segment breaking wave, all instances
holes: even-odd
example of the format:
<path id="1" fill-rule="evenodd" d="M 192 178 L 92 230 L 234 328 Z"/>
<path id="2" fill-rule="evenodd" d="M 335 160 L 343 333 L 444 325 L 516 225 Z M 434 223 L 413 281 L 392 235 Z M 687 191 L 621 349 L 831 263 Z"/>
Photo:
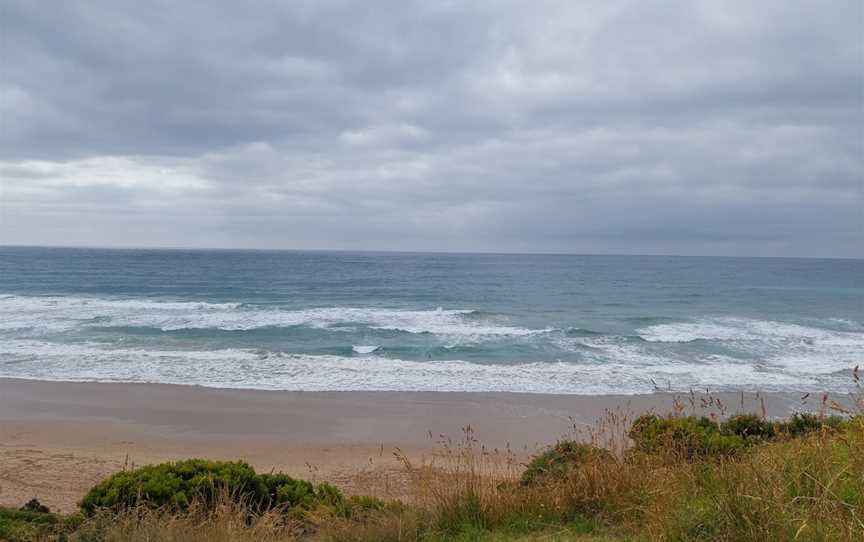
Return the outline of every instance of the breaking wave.
<path id="1" fill-rule="evenodd" d="M 103 347 L 96 344 L 57 344 L 34 341 L 5 341 L 0 349 L 0 372 L 2 376 L 53 380 L 173 383 L 235 388 L 321 391 L 365 390 L 370 391 L 487 391 L 580 394 L 633 394 L 653 391 L 653 382 L 672 382 L 677 390 L 690 388 L 776 390 L 824 387 L 828 385 L 840 390 L 849 379 L 846 373 L 818 375 L 790 372 L 780 373 L 721 356 L 702 363 L 633 364 L 629 359 L 601 364 L 578 364 L 562 362 L 536 362 L 516 364 L 483 364 L 457 360 L 414 361 L 376 356 L 311 355 L 241 349 L 199 350 L 145 350 Z"/>
<path id="2" fill-rule="evenodd" d="M 66 331 L 80 327 L 143 327 L 169 331 L 208 329 L 227 331 L 246 331 L 260 328 L 305 326 L 322 329 L 350 329 L 354 326 L 364 326 L 374 329 L 420 334 L 428 333 L 437 335 L 477 337 L 492 336 L 525 336 L 550 331 L 546 329 L 531 329 L 498 323 L 488 319 L 470 318 L 474 310 L 436 308 L 428 310 L 412 310 L 389 308 L 349 307 L 317 307 L 291 310 L 236 303 L 179 302 L 173 301 L 111 299 L 79 297 L 42 297 L 8 296 L 0 299 L 0 330 L 37 329 L 48 331 Z"/>

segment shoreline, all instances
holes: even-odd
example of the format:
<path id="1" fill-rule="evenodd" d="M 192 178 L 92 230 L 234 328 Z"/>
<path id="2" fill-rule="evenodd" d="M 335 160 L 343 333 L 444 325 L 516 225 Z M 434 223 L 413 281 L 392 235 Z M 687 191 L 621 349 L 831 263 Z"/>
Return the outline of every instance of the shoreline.
<path id="1" fill-rule="evenodd" d="M 462 440 L 464 427 L 470 426 L 477 441 L 488 448 L 511 449 L 520 460 L 580 427 L 590 427 L 609 410 L 635 414 L 653 410 L 661 413 L 671 411 L 675 395 L 683 399 L 689 412 L 688 394 L 658 393 L 643 395 L 554 395 L 502 392 L 390 392 L 344 391 L 322 392 L 253 390 L 167 384 L 70 382 L 0 378 L 0 505 L 17 506 L 34 496 L 55 510 L 69 511 L 88 488 L 105 476 L 127 466 L 195 457 L 249 461 L 258 471 L 280 470 L 295 476 L 336 482 L 350 490 L 360 472 L 379 480 L 398 475 L 398 463 L 392 455 L 396 449 L 413 460 L 432 457 L 442 439 Z M 763 397 L 768 416 L 782 416 L 806 407 L 818 409 L 819 395 L 813 392 L 807 405 L 801 405 L 801 393 L 744 393 L 744 410 L 760 412 Z M 722 400 L 731 413 L 741 411 L 741 392 L 721 392 L 711 395 Z"/>
<path id="2" fill-rule="evenodd" d="M 0 376 L 0 386 L 7 382 L 123 386 L 137 386 L 170 387 L 184 389 L 195 389 L 236 392 L 295 394 L 370 394 L 374 395 L 393 394 L 492 396 L 579 398 L 607 398 L 683 397 L 693 394 L 700 396 L 718 396 L 729 397 L 744 394 L 749 396 L 780 397 L 801 396 L 807 394 L 811 397 L 825 393 L 834 396 L 845 396 L 855 390 L 829 390 L 804 388 L 796 389 L 764 390 L 738 389 L 734 390 L 724 389 L 695 389 L 679 390 L 671 388 L 655 387 L 651 392 L 645 391 L 614 393 L 576 393 L 494 390 L 438 390 L 416 389 L 399 390 L 389 389 L 300 389 L 257 387 L 244 386 L 238 387 L 208 383 L 187 383 L 98 379 L 84 378 L 79 379 L 24 376 Z"/>

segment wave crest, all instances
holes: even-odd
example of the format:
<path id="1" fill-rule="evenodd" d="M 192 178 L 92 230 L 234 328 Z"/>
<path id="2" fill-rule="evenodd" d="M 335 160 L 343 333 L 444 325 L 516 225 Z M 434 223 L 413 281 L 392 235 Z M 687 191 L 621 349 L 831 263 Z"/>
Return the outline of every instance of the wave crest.
<path id="1" fill-rule="evenodd" d="M 497 322 L 492 318 L 478 318 L 473 310 L 439 308 L 428 310 L 364 307 L 323 307 L 296 309 L 273 308 L 237 303 L 214 303 L 187 301 L 135 300 L 74 297 L 42 297 L 11 296 L 0 299 L 0 330 L 35 329 L 46 331 L 66 331 L 81 327 L 146 327 L 168 332 L 197 329 L 212 329 L 226 331 L 244 331 L 263 328 L 304 326 L 323 329 L 349 329 L 360 326 L 381 330 L 419 334 L 427 333 L 439 335 L 480 338 L 491 336 L 525 336 L 549 331 L 512 326 Z"/>
<path id="2" fill-rule="evenodd" d="M 308 355 L 258 350 L 228 349 L 203 351 L 145 350 L 106 347 L 95 344 L 61 344 L 36 341 L 5 341 L 0 348 L 0 376 L 54 380 L 173 383 L 236 388 L 323 391 L 405 391 L 520 392 L 574 394 L 623 394 L 646 393 L 653 391 L 653 382 L 671 382 L 673 389 L 698 388 L 775 391 L 794 389 L 844 389 L 849 386 L 848 370 L 825 375 L 788 372 L 780 373 L 761 369 L 757 366 L 719 357 L 707 363 L 672 363 L 638 366 L 626 362 L 591 364 L 534 362 L 508 365 L 475 363 L 459 360 L 413 361 L 375 356 Z M 19 363 L 36 359 L 39 363 Z"/>

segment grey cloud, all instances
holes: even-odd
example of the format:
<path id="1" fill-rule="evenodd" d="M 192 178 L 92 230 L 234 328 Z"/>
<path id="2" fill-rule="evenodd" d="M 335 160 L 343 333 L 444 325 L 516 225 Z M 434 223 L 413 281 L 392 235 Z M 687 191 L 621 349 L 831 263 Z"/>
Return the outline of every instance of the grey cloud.
<path id="1" fill-rule="evenodd" d="M 49 8 L 30 2 L 1 0 L 3 69 L 0 81 L 0 243 L 313 248 L 720 253 L 743 254 L 864 256 L 864 55 L 860 2 L 747 2 L 263 2 L 251 7 L 233 2 L 65 2 Z"/>

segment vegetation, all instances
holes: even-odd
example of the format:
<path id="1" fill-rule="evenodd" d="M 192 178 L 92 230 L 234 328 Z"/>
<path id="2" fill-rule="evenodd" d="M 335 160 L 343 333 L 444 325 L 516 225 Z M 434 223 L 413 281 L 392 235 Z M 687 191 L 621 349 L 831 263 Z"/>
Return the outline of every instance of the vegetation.
<path id="1" fill-rule="evenodd" d="M 634 449 L 648 454 L 671 453 L 676 457 L 690 460 L 714 456 L 733 456 L 754 445 L 785 438 L 802 436 L 808 433 L 825 429 L 838 429 L 842 423 L 842 418 L 838 416 L 821 417 L 811 414 L 796 414 L 786 421 L 771 422 L 755 414 L 742 414 L 733 416 L 721 422 L 708 417 L 682 416 L 661 417 L 654 414 L 645 414 L 635 420 L 628 433 L 634 444 Z"/>
<path id="2" fill-rule="evenodd" d="M 587 463 L 601 459 L 608 459 L 612 456 L 604 449 L 591 444 L 581 443 L 570 440 L 562 440 L 529 462 L 521 477 L 520 483 L 524 486 L 536 486 L 556 480 L 561 480 L 571 476 L 573 472 Z"/>
<path id="3" fill-rule="evenodd" d="M 795 437 L 803 435 L 807 433 L 819 430 L 825 427 L 833 429 L 839 429 L 843 422 L 843 418 L 836 415 L 826 417 L 808 413 L 797 413 L 785 421 L 777 424 L 777 431 L 784 434 Z"/>
<path id="4" fill-rule="evenodd" d="M 800 414 L 780 422 L 754 415 L 722 416 L 644 415 L 628 424 L 611 414 L 586 440 L 562 440 L 521 466 L 509 452 L 488 451 L 475 441 L 469 428 L 463 443 L 445 443 L 434 461 L 417 464 L 400 455 L 411 499 L 407 503 L 382 501 L 371 497 L 345 497 L 334 487 L 314 484 L 279 474 L 258 475 L 248 464 L 191 460 L 152 466 L 116 474 L 94 487 L 81 501 L 81 514 L 69 516 L 27 511 L 0 510 L 0 540 L 135 541 L 335 541 L 511 541 L 515 540 L 732 542 L 737 541 L 864 541 L 864 414 L 841 410 L 844 417 Z M 617 434 L 630 436 L 625 449 L 612 446 Z"/>
<path id="5" fill-rule="evenodd" d="M 256 512 L 280 508 L 284 510 L 309 510 L 321 504 L 337 506 L 342 503 L 342 496 L 338 489 L 325 484 L 315 487 L 307 481 L 294 479 L 284 474 L 256 474 L 251 466 L 242 462 L 222 462 L 197 459 L 147 466 L 134 470 L 120 472 L 106 479 L 91 489 L 80 502 L 83 513 L 91 514 L 98 509 L 109 509 L 119 511 L 140 505 L 171 510 L 183 510 L 189 507 L 190 501 L 206 504 L 212 503 L 220 493 L 227 493 Z"/>
<path id="6" fill-rule="evenodd" d="M 18 541 L 43 540 L 53 540 L 65 533 L 73 531 L 81 522 L 81 515 L 62 516 L 48 512 L 36 512 L 25 510 L 17 510 L 0 507 L 0 540 Z"/>

